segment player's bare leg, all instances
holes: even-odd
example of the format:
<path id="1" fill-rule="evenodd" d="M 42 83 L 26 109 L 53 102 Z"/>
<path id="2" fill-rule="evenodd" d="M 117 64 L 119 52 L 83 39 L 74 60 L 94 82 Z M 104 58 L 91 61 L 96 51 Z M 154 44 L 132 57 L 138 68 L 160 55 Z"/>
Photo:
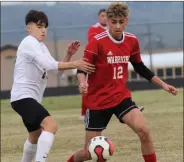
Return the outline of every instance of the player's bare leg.
<path id="1" fill-rule="evenodd" d="M 54 138 L 54 134 L 56 133 L 57 129 L 57 124 L 55 120 L 50 116 L 46 116 L 48 117 L 44 118 L 41 124 L 42 130 L 43 130 L 38 140 L 36 156 L 36 162 L 45 162 L 49 153 L 50 150 L 53 144 Z"/>
<path id="2" fill-rule="evenodd" d="M 80 162 L 84 161 L 91 160 L 90 154 L 88 152 L 88 144 L 91 139 L 96 136 L 100 136 L 102 133 L 102 131 L 86 131 L 85 142 L 85 144 L 84 149 L 82 149 L 77 152 L 69 158 L 67 162 Z"/>
<path id="3" fill-rule="evenodd" d="M 146 121 L 142 113 L 137 109 L 133 109 L 122 118 L 122 119 L 126 125 L 127 124 L 131 129 L 136 132 L 140 139 L 141 143 L 141 148 L 143 156 L 145 160 L 145 162 L 156 162 L 156 157 L 153 143 L 151 135 L 149 129 L 148 129 Z"/>
<path id="4" fill-rule="evenodd" d="M 38 140 L 39 137 L 42 131 L 42 129 L 38 129 L 38 130 L 31 132 L 29 132 L 29 137 L 28 138 L 29 142 L 31 142 L 33 144 L 37 144 Z"/>
<path id="5" fill-rule="evenodd" d="M 32 161 L 34 158 L 36 154 L 37 149 L 37 145 L 38 139 L 41 133 L 41 129 L 38 129 L 38 130 L 31 132 L 29 132 L 29 136 L 25 143 L 24 142 L 23 154 L 21 162 L 32 162 Z"/>

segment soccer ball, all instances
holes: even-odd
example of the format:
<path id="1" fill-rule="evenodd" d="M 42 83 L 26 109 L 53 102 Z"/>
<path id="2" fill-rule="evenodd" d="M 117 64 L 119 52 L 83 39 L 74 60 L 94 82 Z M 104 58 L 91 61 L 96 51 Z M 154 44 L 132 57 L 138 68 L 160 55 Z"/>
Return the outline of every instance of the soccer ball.
<path id="1" fill-rule="evenodd" d="M 104 162 L 110 159 L 110 156 L 112 156 L 114 152 L 114 146 L 110 139 L 104 136 L 97 136 L 93 138 L 92 138 L 89 143 L 88 148 L 89 154 L 90 152 L 91 157 L 94 162 Z"/>

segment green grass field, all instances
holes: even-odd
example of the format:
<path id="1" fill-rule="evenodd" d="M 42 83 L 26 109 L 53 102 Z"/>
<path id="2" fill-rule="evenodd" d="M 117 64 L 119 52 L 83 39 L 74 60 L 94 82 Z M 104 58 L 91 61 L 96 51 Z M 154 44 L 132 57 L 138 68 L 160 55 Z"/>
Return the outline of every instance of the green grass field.
<path id="1" fill-rule="evenodd" d="M 133 92 L 133 100 L 139 105 L 144 105 L 145 109 L 143 113 L 147 120 L 153 137 L 158 159 L 158 162 L 183 162 L 183 91 L 181 88 L 178 96 L 172 96 L 161 90 Z M 44 98 L 43 103 L 44 105 L 57 121 L 60 127 L 56 135 L 55 142 L 49 156 L 48 162 L 66 162 L 67 158 L 74 152 L 80 148 L 82 148 L 84 143 L 83 136 L 84 138 L 84 126 L 83 122 L 79 120 L 80 112 L 81 96 L 67 96 L 65 97 L 56 97 Z M 20 162 L 24 142 L 27 137 L 27 133 L 20 118 L 11 108 L 8 99 L 1 102 L 1 162 Z M 107 130 L 104 131 L 104 135 L 109 137 L 113 142 L 115 146 L 115 153 L 109 161 L 112 162 L 143 162 L 143 160 L 140 151 L 140 143 L 136 134 L 125 125 L 120 124 L 114 116 L 109 125 Z"/>

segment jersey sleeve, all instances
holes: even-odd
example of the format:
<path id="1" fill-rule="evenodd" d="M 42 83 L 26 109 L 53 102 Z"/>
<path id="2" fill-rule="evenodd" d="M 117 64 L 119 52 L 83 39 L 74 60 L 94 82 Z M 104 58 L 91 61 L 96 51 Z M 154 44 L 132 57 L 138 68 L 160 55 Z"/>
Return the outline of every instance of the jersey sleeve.
<path id="1" fill-rule="evenodd" d="M 137 39 L 135 39 L 132 49 L 132 52 L 130 58 L 130 62 L 137 63 L 142 62 L 140 51 L 140 48 L 139 43 Z"/>
<path id="2" fill-rule="evenodd" d="M 48 71 L 57 70 L 58 70 L 58 62 L 52 57 L 48 51 L 45 53 L 46 52 L 42 51 L 41 45 L 36 40 L 29 40 L 25 42 L 24 42 L 23 46 L 20 49 L 25 56 L 30 58 L 32 60 L 36 61 L 37 64 Z"/>
<path id="3" fill-rule="evenodd" d="M 92 41 L 92 39 L 97 33 L 95 29 L 96 28 L 90 27 L 88 31 L 88 43 L 91 39 Z"/>
<path id="4" fill-rule="evenodd" d="M 82 56 L 88 60 L 86 61 L 92 64 L 95 64 L 95 61 L 98 54 L 98 44 L 97 40 L 94 39 L 90 41 L 87 45 L 84 50 L 84 55 Z"/>

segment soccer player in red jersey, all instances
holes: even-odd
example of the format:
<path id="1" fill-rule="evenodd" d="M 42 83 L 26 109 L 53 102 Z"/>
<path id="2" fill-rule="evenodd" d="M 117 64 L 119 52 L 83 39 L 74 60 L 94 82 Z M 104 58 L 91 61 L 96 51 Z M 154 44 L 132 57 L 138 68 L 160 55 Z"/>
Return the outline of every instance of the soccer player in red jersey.
<path id="1" fill-rule="evenodd" d="M 94 36 L 107 30 L 106 21 L 106 9 L 100 9 L 98 13 L 98 22 L 89 28 L 88 33 L 88 43 L 93 37 L 94 39 Z M 84 103 L 85 103 L 85 94 L 83 94 L 82 97 L 82 104 L 81 115 L 80 119 L 83 120 L 85 119 L 86 111 L 87 109 Z M 143 111 L 144 109 L 144 107 L 143 106 L 139 106 L 137 107 L 141 110 L 139 111 Z"/>
<path id="2" fill-rule="evenodd" d="M 106 9 L 100 9 L 98 13 L 98 22 L 90 27 L 88 31 L 88 41 L 89 43 L 90 39 L 94 37 L 95 35 L 105 31 L 107 29 L 106 24 Z"/>
<path id="3" fill-rule="evenodd" d="M 126 83 L 128 75 L 128 62 L 131 62 L 136 72 L 149 81 L 163 88 L 164 90 L 173 95 L 177 95 L 178 92 L 176 88 L 166 83 L 153 74 L 144 64 L 141 59 L 139 44 L 138 40 L 135 35 L 125 32 L 125 28 L 128 23 L 129 7 L 124 3 L 112 3 L 106 10 L 108 30 L 97 35 L 87 45 L 84 52 L 84 58 L 87 58 L 89 62 L 95 64 L 96 68 L 96 71 L 88 75 L 88 83 L 86 83 L 85 73 L 79 70 L 78 71 L 79 88 L 82 93 L 86 93 L 86 97 L 85 104 L 87 108 L 85 123 L 86 127 L 85 145 L 83 149 L 77 152 L 69 158 L 68 162 L 83 162 L 91 159 L 87 149 L 87 146 L 91 138 L 101 135 L 103 130 L 106 128 L 113 114 L 118 118 L 121 123 L 124 123 L 132 129 L 139 137 L 141 144 L 141 150 L 145 162 L 156 162 L 156 155 L 151 135 L 145 119 L 143 115 L 132 99 L 130 90 L 126 87 Z"/>
<path id="4" fill-rule="evenodd" d="M 99 10 L 98 15 L 98 22 L 89 28 L 88 33 L 88 43 L 92 38 L 93 40 L 94 36 L 105 31 L 106 31 L 107 28 L 106 23 L 106 9 L 103 8 Z M 81 111 L 81 115 L 80 119 L 83 120 L 85 119 L 86 111 L 87 109 L 85 105 L 85 94 L 82 94 L 82 102 Z M 145 108 L 142 106 L 137 107 L 142 111 Z"/>

